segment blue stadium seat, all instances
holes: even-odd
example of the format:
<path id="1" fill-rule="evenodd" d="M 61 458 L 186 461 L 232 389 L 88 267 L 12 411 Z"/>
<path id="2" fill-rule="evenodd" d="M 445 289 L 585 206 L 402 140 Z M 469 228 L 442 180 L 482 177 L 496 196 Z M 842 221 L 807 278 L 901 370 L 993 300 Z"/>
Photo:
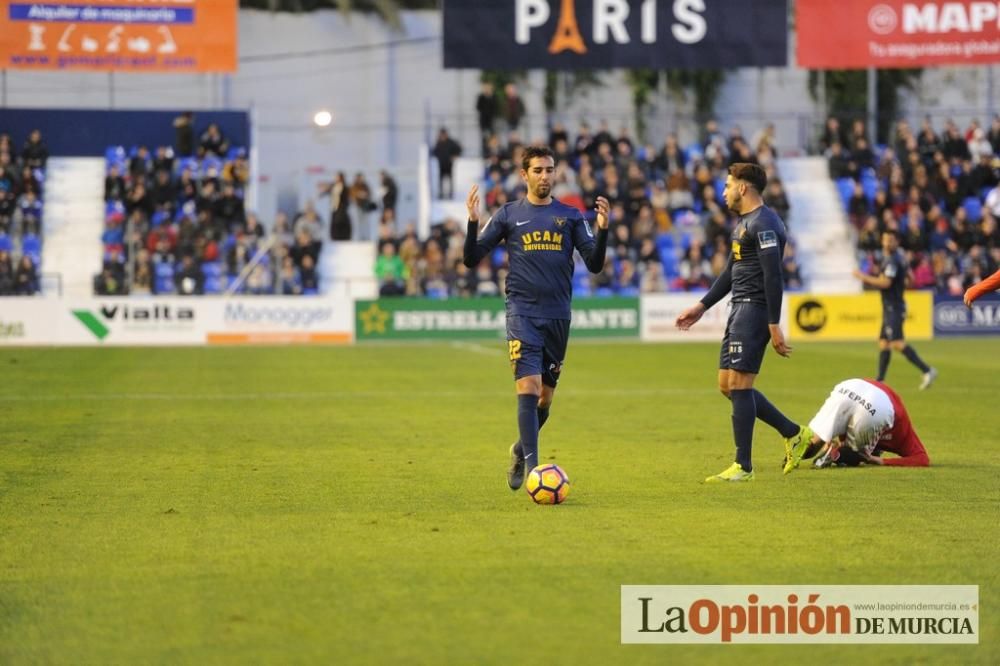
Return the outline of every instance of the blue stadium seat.
<path id="1" fill-rule="evenodd" d="M 172 278 L 166 278 L 156 277 L 154 283 L 154 289 L 156 294 L 170 294 L 174 293 L 175 287 L 174 282 Z"/>
<path id="2" fill-rule="evenodd" d="M 105 216 L 109 217 L 113 215 L 119 215 L 124 216 L 126 211 L 123 202 L 119 200 L 114 200 L 106 203 Z"/>
<path id="3" fill-rule="evenodd" d="M 41 250 L 42 246 L 40 238 L 33 234 L 26 234 L 22 237 L 21 246 L 22 254 L 29 256 L 35 266 L 39 266 L 41 261 Z"/>
<path id="4" fill-rule="evenodd" d="M 674 225 L 677 225 L 682 221 L 680 220 L 692 210 L 688 208 L 679 208 L 671 211 L 671 219 Z"/>
<path id="5" fill-rule="evenodd" d="M 124 240 L 124 229 L 120 226 L 107 229 L 102 233 L 101 240 L 104 245 L 121 245 Z"/>
<path id="6" fill-rule="evenodd" d="M 683 152 L 686 162 L 689 162 L 696 159 L 701 159 L 704 155 L 702 146 L 698 143 L 694 143 L 684 147 Z"/>
<path id="7" fill-rule="evenodd" d="M 12 251 L 12 243 L 10 237 L 6 234 L 0 232 L 0 250 L 8 252 L 8 253 Z"/>
<path id="8" fill-rule="evenodd" d="M 41 251 L 41 240 L 37 235 L 28 233 L 22 237 L 22 252 L 32 252 L 37 253 Z"/>
<path id="9" fill-rule="evenodd" d="M 200 165 L 198 159 L 193 157 L 187 157 L 181 159 L 178 164 L 179 171 L 191 170 L 193 176 L 197 176 L 200 169 Z"/>
<path id="10" fill-rule="evenodd" d="M 877 178 L 870 177 L 866 175 L 862 177 L 861 184 L 866 198 L 870 204 L 873 203 L 877 192 L 880 188 L 880 184 Z"/>
<path id="11" fill-rule="evenodd" d="M 245 147 L 241 146 L 232 146 L 228 151 L 226 155 L 226 160 L 231 161 L 236 159 L 240 157 L 247 157 L 247 151 Z"/>
<path id="12" fill-rule="evenodd" d="M 720 202 L 724 201 L 725 180 L 718 178 L 714 180 L 716 201 Z"/>
<path id="13" fill-rule="evenodd" d="M 679 274 L 679 269 L 677 256 L 673 248 L 668 248 L 664 249 L 661 249 L 660 254 L 661 264 L 662 262 L 664 276 L 670 279 L 677 277 Z"/>
<path id="14" fill-rule="evenodd" d="M 982 215 L 983 203 L 979 198 L 972 196 L 963 199 L 962 207 L 965 208 L 969 221 L 977 222 L 982 219 Z"/>
<path id="15" fill-rule="evenodd" d="M 205 157 L 202 162 L 201 167 L 201 176 L 208 176 L 210 172 L 214 169 L 216 176 L 221 176 L 221 174 L 223 163 L 220 159 L 213 157 Z"/>
<path id="16" fill-rule="evenodd" d="M 109 165 L 126 159 L 126 152 L 123 146 L 118 145 L 116 146 L 110 146 L 106 148 L 105 155 L 106 161 Z"/>
<path id="17" fill-rule="evenodd" d="M 204 290 L 206 294 L 215 294 L 222 293 L 225 289 L 228 280 L 224 274 L 223 266 L 221 262 L 204 262 L 202 265 L 202 271 L 205 277 L 204 286 Z"/>
<path id="18" fill-rule="evenodd" d="M 223 266 L 221 262 L 206 262 L 202 263 L 202 272 L 206 278 L 213 277 L 221 277 L 223 274 Z"/>
<path id="19" fill-rule="evenodd" d="M 681 238 L 680 249 L 685 252 L 690 248 L 693 239 L 691 233 L 686 231 L 682 234 Z"/>
<path id="20" fill-rule="evenodd" d="M 159 210 L 154 212 L 150 219 L 150 223 L 153 228 L 157 227 L 164 223 L 169 223 L 170 219 L 170 214 L 165 211 Z"/>
<path id="21" fill-rule="evenodd" d="M 847 210 L 849 202 L 853 194 L 855 183 L 853 179 L 847 177 L 836 179 L 836 185 L 845 210 Z"/>
<path id="22" fill-rule="evenodd" d="M 303 295 L 308 296 L 314 296 L 318 295 L 318 290 L 314 288 L 308 288 L 303 290 Z"/>
<path id="23" fill-rule="evenodd" d="M 656 239 L 656 243 L 657 247 L 661 252 L 665 249 L 674 247 L 674 239 L 672 234 L 666 233 L 662 233 L 657 235 Z"/>
<path id="24" fill-rule="evenodd" d="M 165 294 L 173 293 L 175 289 L 174 280 L 174 266 L 170 262 L 162 261 L 154 264 L 154 289 L 157 294 Z"/>

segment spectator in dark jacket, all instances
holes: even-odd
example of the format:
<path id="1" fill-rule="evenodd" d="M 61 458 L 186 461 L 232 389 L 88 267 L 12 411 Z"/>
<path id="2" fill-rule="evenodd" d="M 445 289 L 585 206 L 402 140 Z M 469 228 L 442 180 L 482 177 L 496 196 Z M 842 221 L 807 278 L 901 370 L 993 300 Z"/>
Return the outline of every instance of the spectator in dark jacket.
<path id="1" fill-rule="evenodd" d="M 35 128 L 30 134 L 23 148 L 21 156 L 25 165 L 33 169 L 44 169 L 49 155 L 48 150 L 42 138 L 41 131 Z"/>
<path id="2" fill-rule="evenodd" d="M 439 198 L 451 198 L 454 193 L 453 177 L 452 173 L 454 161 L 463 152 L 460 144 L 450 137 L 446 128 L 441 128 L 435 145 L 432 152 L 438 163 L 439 171 Z M 447 188 L 445 183 L 447 180 Z"/>

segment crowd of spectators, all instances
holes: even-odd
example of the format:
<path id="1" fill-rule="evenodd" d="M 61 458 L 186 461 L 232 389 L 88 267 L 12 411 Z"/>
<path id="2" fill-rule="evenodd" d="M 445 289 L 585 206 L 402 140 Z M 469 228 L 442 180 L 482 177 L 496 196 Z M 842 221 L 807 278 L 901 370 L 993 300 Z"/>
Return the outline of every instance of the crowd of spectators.
<path id="1" fill-rule="evenodd" d="M 222 293 L 228 289 L 247 294 L 311 294 L 319 292 L 316 265 L 322 243 L 294 232 L 286 217 L 279 215 L 267 229 L 245 206 L 244 193 L 251 175 L 245 148 L 232 146 L 217 124 L 211 123 L 196 137 L 194 114 L 184 114 L 175 119 L 176 139 L 173 146 L 159 146 L 153 152 L 147 146 L 136 146 L 127 151 L 123 146 L 109 147 L 106 157 L 107 169 L 104 188 L 105 224 L 102 239 L 104 250 L 102 270 L 94 279 L 94 292 L 100 295 Z"/>
<path id="2" fill-rule="evenodd" d="M 724 133 L 715 120 L 705 123 L 699 142 L 683 148 L 673 134 L 659 148 L 639 143 L 624 128 L 614 135 L 604 121 L 594 128 L 583 122 L 572 135 L 561 123 L 554 124 L 546 141 L 556 154 L 556 173 L 552 196 L 583 211 L 592 219 L 596 196 L 606 196 L 612 204 L 609 249 L 604 270 L 595 276 L 578 264 L 574 278 L 575 294 L 617 295 L 706 289 L 725 266 L 735 217 L 721 199 L 728 166 L 735 162 L 757 162 L 768 172 L 769 182 L 763 197 L 788 223 L 789 204 L 777 172 L 773 125 L 747 138 L 736 125 Z M 381 225 L 376 270 L 381 294 L 440 297 L 502 294 L 509 261 L 503 244 L 472 271 L 462 265 L 465 221 L 449 220 L 434 226 L 430 238 L 421 241 L 411 226 L 398 235 L 394 225 Z M 481 187 L 488 217 L 505 203 L 524 195 L 525 187 L 519 174 L 523 143 L 517 128 L 517 105 L 505 108 L 503 129 L 494 132 L 491 108 L 481 102 L 490 89 L 486 85 L 478 103 L 485 165 Z M 784 260 L 786 288 L 794 290 L 803 286 L 793 242 L 789 242 Z M 439 133 L 440 154 L 454 156 L 455 150 L 441 143 L 449 139 L 446 128 Z M 448 178 L 444 175 L 440 186 L 449 194 Z"/>
<path id="3" fill-rule="evenodd" d="M 8 133 L 0 132 L 0 296 L 33 295 L 40 291 L 38 269 L 41 262 L 42 244 L 41 240 L 45 176 L 48 151 L 40 129 L 31 131 L 19 151 L 13 137 Z"/>
<path id="4" fill-rule="evenodd" d="M 820 143 L 829 161 L 831 177 L 835 179 L 849 217 L 857 231 L 857 256 L 863 271 L 878 272 L 881 233 L 886 230 L 898 230 L 912 271 L 911 287 L 933 289 L 940 293 L 961 296 L 967 288 L 997 270 L 1000 265 L 1000 232 L 996 229 L 1000 213 L 1000 114 L 985 128 L 973 119 L 963 132 L 955 122 L 947 120 L 943 128 L 935 128 L 930 118 L 925 118 L 917 132 L 904 119 L 896 123 L 889 144 L 869 146 L 864 122 L 856 119 L 846 130 L 837 118 L 828 118 Z"/>

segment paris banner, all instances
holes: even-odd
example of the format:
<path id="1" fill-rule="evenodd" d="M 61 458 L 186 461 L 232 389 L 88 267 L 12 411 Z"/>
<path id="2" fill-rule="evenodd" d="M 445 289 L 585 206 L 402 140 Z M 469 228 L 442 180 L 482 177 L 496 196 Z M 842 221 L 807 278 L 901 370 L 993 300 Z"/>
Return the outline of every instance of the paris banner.
<path id="1" fill-rule="evenodd" d="M 444 66 L 448 68 L 512 69 L 635 68 L 706 69 L 728 67 L 786 66 L 787 62 L 788 13 L 786 0 L 675 0 L 671 2 L 652 0 L 443 0 Z"/>
<path id="2" fill-rule="evenodd" d="M 18 0 L 0 0 L 0 69 L 151 72 L 234 72 L 237 67 L 237 0 L 51 0 L 47 2 L 30 2 Z"/>

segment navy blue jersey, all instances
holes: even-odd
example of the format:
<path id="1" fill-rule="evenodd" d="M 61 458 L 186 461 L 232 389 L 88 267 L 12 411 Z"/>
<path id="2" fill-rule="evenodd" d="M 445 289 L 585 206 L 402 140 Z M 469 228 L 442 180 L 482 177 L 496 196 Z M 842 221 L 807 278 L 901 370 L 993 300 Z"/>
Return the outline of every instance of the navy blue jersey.
<path id="1" fill-rule="evenodd" d="M 578 250 L 592 273 L 603 269 L 607 232 L 602 229 L 597 239 L 579 210 L 553 199 L 550 204 L 537 206 L 524 198 L 505 205 L 480 229 L 474 247 L 467 236 L 464 262 L 471 267 L 505 239 L 509 259 L 509 273 L 506 280 L 507 309 L 509 314 L 554 319 L 570 319 L 574 264 L 573 251 Z M 474 233 L 470 223 L 470 236 Z"/>
<path id="2" fill-rule="evenodd" d="M 775 324 L 779 323 L 783 293 L 782 260 L 786 239 L 784 224 L 774 211 L 763 205 L 748 214 L 741 216 L 731 236 L 731 250 L 725 267 L 701 302 L 707 310 L 731 291 L 733 302 L 752 303 L 766 306 L 768 323 Z"/>
<path id="3" fill-rule="evenodd" d="M 765 292 L 764 269 L 765 262 L 775 262 L 780 266 L 786 241 L 786 232 L 784 224 L 778 215 L 768 207 L 762 206 L 740 218 L 731 236 L 732 282 L 732 299 L 742 301 L 766 305 L 767 301 Z"/>
<path id="4" fill-rule="evenodd" d="M 880 263 L 880 268 L 883 276 L 889 278 L 890 282 L 889 286 L 881 290 L 881 296 L 883 309 L 892 310 L 902 310 L 904 306 L 904 293 L 906 277 L 908 273 L 907 265 L 901 251 L 897 250 L 883 257 Z"/>

